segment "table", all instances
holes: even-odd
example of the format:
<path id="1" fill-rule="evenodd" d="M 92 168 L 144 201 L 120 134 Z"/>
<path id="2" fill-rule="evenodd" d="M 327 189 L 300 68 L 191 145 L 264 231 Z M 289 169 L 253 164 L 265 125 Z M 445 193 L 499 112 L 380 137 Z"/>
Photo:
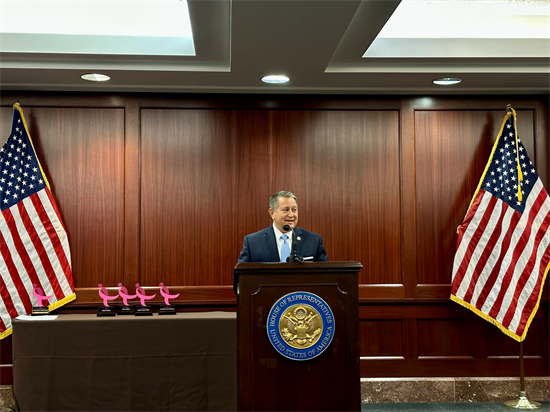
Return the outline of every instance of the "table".
<path id="1" fill-rule="evenodd" d="M 91 411 L 194 410 L 236 410 L 237 403 L 236 340 L 236 314 L 227 312 L 205 312 L 201 313 L 179 313 L 169 316 L 137 317 L 133 316 L 99 317 L 87 314 L 59 315 L 58 319 L 49 321 L 35 321 L 13 320 L 13 381 L 14 396 L 20 410 Z"/>

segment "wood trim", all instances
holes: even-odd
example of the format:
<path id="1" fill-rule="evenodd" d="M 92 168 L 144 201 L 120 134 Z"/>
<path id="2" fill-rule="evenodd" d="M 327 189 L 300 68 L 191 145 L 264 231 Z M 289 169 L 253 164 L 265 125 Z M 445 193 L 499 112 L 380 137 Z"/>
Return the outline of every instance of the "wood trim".
<path id="1" fill-rule="evenodd" d="M 127 285 L 134 285 L 140 281 L 139 263 L 140 259 L 139 241 L 140 237 L 140 122 L 141 116 L 137 98 L 132 97 L 127 100 L 125 110 L 125 123 L 124 150 L 125 154 L 124 173 L 124 200 L 125 204 L 124 227 L 124 270 L 123 283 Z"/>
<path id="2" fill-rule="evenodd" d="M 415 297 L 415 292 L 414 288 L 417 283 L 417 275 L 416 240 L 417 242 L 416 223 L 417 218 L 416 209 L 416 158 L 415 147 L 415 119 L 413 102 L 409 99 L 402 99 L 400 129 L 401 182 L 401 197 L 402 205 L 401 209 L 402 217 L 402 281 L 405 287 L 405 297 Z"/>
<path id="3" fill-rule="evenodd" d="M 415 288 L 415 297 L 420 298 L 449 298 L 451 293 L 451 285 L 433 284 L 418 284 Z"/>
<path id="4" fill-rule="evenodd" d="M 512 99 L 493 96 L 489 96 L 482 98 L 470 96 L 436 97 L 415 97 L 407 99 L 410 103 L 414 110 L 480 110 L 484 111 L 495 110 L 502 110 L 504 118 L 507 103 L 511 103 L 513 108 L 517 110 L 522 109 L 535 110 L 538 105 L 548 100 L 548 95 L 533 95 L 526 99 L 522 98 Z"/>
<path id="5" fill-rule="evenodd" d="M 175 94 L 165 95 L 148 95 L 140 100 L 140 107 L 144 108 L 221 109 L 296 110 L 398 110 L 400 106 L 400 98 L 379 96 L 367 99 L 359 96 L 295 95 L 258 95 L 250 94 L 232 95 L 213 95 L 191 94 L 179 95 Z"/>
<path id="6" fill-rule="evenodd" d="M 402 359 L 398 357 L 374 359 L 360 359 L 361 378 L 378 377 L 447 377 L 451 376 L 457 377 L 487 376 L 488 372 L 492 376 L 517 376 L 519 369 L 519 356 L 506 359 L 476 359 L 472 357 L 442 357 L 426 359 Z M 540 368 L 541 358 L 531 359 L 524 358 L 525 376 L 546 376 L 544 370 Z"/>
<path id="7" fill-rule="evenodd" d="M 550 109 L 547 98 L 546 100 L 541 100 L 537 105 L 535 111 L 535 139 L 536 161 L 536 169 L 546 189 L 550 187 L 550 126 L 549 124 L 550 120 L 548 114 Z M 543 292 L 541 296 L 541 300 L 546 300 L 550 298 L 550 288 L 548 285 L 549 281 L 547 278 L 546 283 L 546 288 L 543 284 Z M 546 315 L 548 318 L 548 314 L 546 311 Z M 548 342 L 544 343 L 548 346 Z"/>
<path id="8" fill-rule="evenodd" d="M 182 286 L 169 286 L 170 294 L 181 294 L 177 299 L 170 300 L 170 304 L 181 305 L 236 305 L 236 297 L 231 286 L 207 286 L 203 287 L 199 286 L 190 287 Z M 98 288 L 76 288 L 76 300 L 64 306 L 65 308 L 82 307 L 94 307 L 101 306 L 103 303 L 98 293 Z M 164 304 L 164 300 L 160 294 L 158 286 L 142 286 L 148 295 L 156 294 L 155 298 L 147 301 L 148 305 L 159 305 Z M 106 287 L 112 296 L 118 291 L 118 287 Z M 118 306 L 122 304 L 122 297 L 109 302 Z M 127 287 L 129 293 L 134 293 L 135 288 L 132 284 L 132 287 Z M 139 299 L 134 299 L 130 301 L 133 304 L 139 303 Z"/>
<path id="9" fill-rule="evenodd" d="M 403 298 L 404 292 L 404 285 L 359 285 L 360 319 L 387 319 L 404 318 L 408 316 L 434 316 L 431 308 L 435 305 L 442 306 L 436 318 L 455 317 L 464 312 L 471 313 L 472 317 L 477 318 L 474 314 L 449 300 L 449 294 L 442 298 L 431 298 L 419 299 Z M 180 293 L 180 297 L 169 301 L 177 305 L 200 306 L 209 305 L 218 306 L 216 305 L 236 306 L 236 298 L 232 286 L 169 286 L 170 294 Z M 98 294 L 98 288 L 76 288 L 76 300 L 64 306 L 64 308 L 75 307 L 96 307 L 103 304 Z M 160 295 L 158 286 L 145 286 L 146 294 L 156 294 L 160 296 L 148 302 L 153 305 L 159 305 L 164 303 Z M 119 287 L 105 287 L 113 295 L 117 293 Z M 118 298 L 111 302 L 117 305 L 122 304 L 122 299 Z M 126 287 L 130 294 L 134 292 L 135 286 Z M 541 304 L 547 304 L 549 299 L 542 299 Z M 136 299 L 131 301 L 134 305 L 140 301 Z"/>
<path id="10" fill-rule="evenodd" d="M 361 302 L 370 300 L 375 299 L 401 299 L 405 298 L 405 289 L 404 285 L 400 284 L 379 284 L 381 285 L 373 284 L 367 285 L 359 285 L 359 301 Z"/>
<path id="11" fill-rule="evenodd" d="M 127 98 L 126 96 L 119 94 L 89 93 L 61 93 L 47 92 L 43 93 L 31 92 L 21 92 L 3 91 L 0 97 L 0 106 L 7 106 L 11 107 L 17 99 L 23 109 L 30 107 L 45 107 L 68 108 L 102 108 L 125 107 Z"/>
<path id="12" fill-rule="evenodd" d="M 437 301 L 431 300 L 403 299 L 395 301 L 377 301 L 361 302 L 359 308 L 360 316 L 360 320 L 371 319 L 414 319 L 418 318 L 441 319 L 482 319 L 473 312 L 453 302 L 448 298 Z M 549 301 L 543 299 L 535 317 L 543 319 L 548 309 Z"/>
<path id="13" fill-rule="evenodd" d="M 247 109 L 280 110 L 286 109 L 307 110 L 399 110 L 406 106 L 414 110 L 503 110 L 510 101 L 515 109 L 536 109 L 545 106 L 549 95 L 531 95 L 526 98 L 504 98 L 494 95 L 490 96 L 470 95 L 420 97 L 416 96 L 398 97 L 389 97 L 385 95 L 354 96 L 350 95 L 322 95 L 232 94 L 198 94 L 122 93 L 58 92 L 14 91 L 2 91 L 0 98 L 0 106 L 11 106 L 18 98 L 22 107 L 125 107 L 127 99 L 134 98 L 138 100 L 138 107 L 143 108 Z"/>

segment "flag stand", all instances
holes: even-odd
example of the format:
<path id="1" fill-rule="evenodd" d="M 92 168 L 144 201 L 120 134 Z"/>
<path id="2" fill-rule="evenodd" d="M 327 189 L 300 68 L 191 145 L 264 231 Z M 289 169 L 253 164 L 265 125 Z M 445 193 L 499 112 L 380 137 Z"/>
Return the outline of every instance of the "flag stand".
<path id="1" fill-rule="evenodd" d="M 520 342 L 520 390 L 519 397 L 513 400 L 508 401 L 504 402 L 505 406 L 512 409 L 525 410 L 534 410 L 541 409 L 541 404 L 537 402 L 533 401 L 529 401 L 526 395 L 525 386 L 524 368 L 523 357 L 523 342 Z"/>

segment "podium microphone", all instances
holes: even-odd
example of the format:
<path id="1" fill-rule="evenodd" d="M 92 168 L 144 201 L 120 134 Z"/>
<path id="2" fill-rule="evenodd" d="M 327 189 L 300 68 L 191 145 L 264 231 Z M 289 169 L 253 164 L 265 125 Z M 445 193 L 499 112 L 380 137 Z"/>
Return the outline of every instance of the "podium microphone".
<path id="1" fill-rule="evenodd" d="M 287 262 L 296 262 L 303 263 L 304 261 L 303 257 L 299 256 L 296 252 L 297 248 L 297 239 L 294 230 L 288 225 L 283 225 L 283 230 L 287 231 L 291 230 L 292 232 L 292 246 L 291 253 L 289 257 L 287 257 Z"/>

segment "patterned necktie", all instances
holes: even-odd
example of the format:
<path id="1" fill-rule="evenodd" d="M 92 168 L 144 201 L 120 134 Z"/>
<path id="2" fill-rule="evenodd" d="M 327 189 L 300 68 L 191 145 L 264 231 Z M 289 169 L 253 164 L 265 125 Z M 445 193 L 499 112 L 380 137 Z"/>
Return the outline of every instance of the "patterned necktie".
<path id="1" fill-rule="evenodd" d="M 286 262 L 288 257 L 290 256 L 290 250 L 289 246 L 287 242 L 288 236 L 285 234 L 284 234 L 280 237 L 283 239 L 283 243 L 281 249 L 281 262 Z"/>

